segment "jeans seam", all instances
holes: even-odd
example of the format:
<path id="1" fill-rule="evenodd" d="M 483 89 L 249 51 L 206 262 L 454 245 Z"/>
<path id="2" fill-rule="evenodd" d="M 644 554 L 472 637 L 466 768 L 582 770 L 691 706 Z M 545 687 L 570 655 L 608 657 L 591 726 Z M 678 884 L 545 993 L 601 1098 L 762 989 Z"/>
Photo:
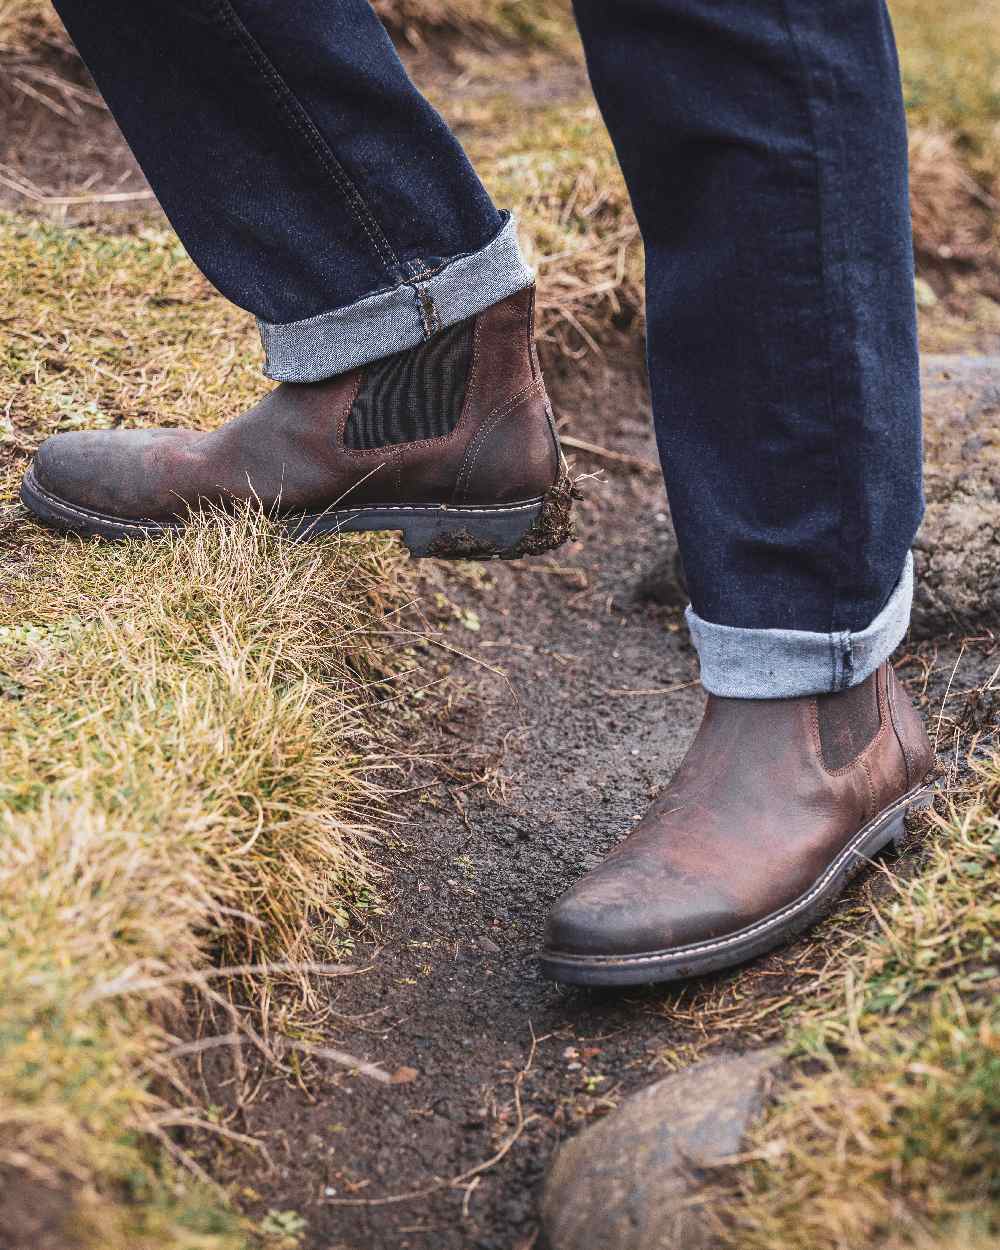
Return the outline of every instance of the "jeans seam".
<path id="1" fill-rule="evenodd" d="M 431 268 L 422 260 L 413 260 L 405 264 L 410 273 L 410 280 L 406 284 L 413 290 L 421 320 L 425 342 L 443 327 L 429 287 L 429 280 L 447 266 L 446 260 Z"/>
<path id="2" fill-rule="evenodd" d="M 255 65 L 269 85 L 283 111 L 299 134 L 308 144 L 345 199 L 351 211 L 367 236 L 380 262 L 390 273 L 399 262 L 389 242 L 361 194 L 325 141 L 304 107 L 286 83 L 228 0 L 215 0 L 216 13 L 243 45 Z"/>
<path id="3" fill-rule="evenodd" d="M 803 54 L 793 26 L 788 0 L 779 0 L 784 26 L 799 68 L 801 105 L 808 124 L 812 147 L 817 199 L 817 218 L 816 223 L 819 270 L 825 310 L 826 388 L 830 435 L 839 509 L 838 533 L 842 541 L 846 512 L 843 464 L 835 417 L 837 407 L 833 374 L 834 344 L 832 333 L 833 310 L 830 298 L 830 285 L 825 244 L 825 238 L 828 216 L 826 209 L 826 193 L 819 156 L 818 129 L 812 106 L 808 72 Z M 830 627 L 833 635 L 839 609 L 843 576 L 840 553 L 838 549 L 834 575 Z"/>
<path id="4" fill-rule="evenodd" d="M 420 314 L 425 341 L 429 339 L 442 328 L 441 321 L 429 287 L 426 283 L 414 282 L 411 285 L 416 296 L 418 308 Z"/>

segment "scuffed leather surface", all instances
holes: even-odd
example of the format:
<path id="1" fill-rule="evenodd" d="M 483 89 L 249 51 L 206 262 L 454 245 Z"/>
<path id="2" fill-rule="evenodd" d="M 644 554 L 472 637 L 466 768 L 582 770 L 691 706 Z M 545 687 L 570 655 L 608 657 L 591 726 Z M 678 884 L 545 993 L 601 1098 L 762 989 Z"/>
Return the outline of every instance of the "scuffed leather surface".
<path id="1" fill-rule="evenodd" d="M 531 345 L 533 293 L 529 288 L 510 297 L 476 317 L 472 361 L 461 418 L 449 436 L 366 451 L 345 448 L 342 433 L 362 376 L 358 369 L 320 383 L 280 385 L 254 407 L 215 431 L 157 430 L 68 432 L 51 437 L 38 449 L 34 469 L 40 486 L 63 501 L 115 517 L 164 520 L 183 515 L 202 500 L 225 507 L 233 501 L 257 499 L 266 510 L 315 512 L 331 506 L 393 505 L 455 502 L 493 504 L 539 497 L 554 483 L 558 468 L 556 446 L 546 413 L 547 402 Z"/>
<path id="2" fill-rule="evenodd" d="M 824 764 L 818 725 L 817 699 L 743 700 L 708 697 L 703 724 L 676 775 L 633 832 L 608 858 L 557 902 L 550 917 L 546 948 L 573 954 L 613 956 L 665 950 L 727 935 L 767 917 L 804 893 L 867 822 L 921 781 L 933 759 L 923 726 L 887 664 L 867 680 L 880 711 L 880 728 L 864 750 L 842 769 L 830 769 Z M 892 691 L 906 751 L 913 763 L 909 772 L 890 709 Z"/>

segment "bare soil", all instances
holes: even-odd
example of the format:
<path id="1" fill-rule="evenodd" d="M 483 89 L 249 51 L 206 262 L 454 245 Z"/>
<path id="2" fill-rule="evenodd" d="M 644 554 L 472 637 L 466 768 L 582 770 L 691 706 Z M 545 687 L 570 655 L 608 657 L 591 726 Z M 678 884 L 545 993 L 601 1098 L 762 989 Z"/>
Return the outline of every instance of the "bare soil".
<path id="1" fill-rule="evenodd" d="M 106 226 L 120 231 L 150 221 L 165 225 L 165 219 L 127 145 L 82 65 L 75 57 L 51 51 L 47 56 L 25 65 L 0 61 L 0 209 L 31 211 L 68 224 Z"/>
<path id="2" fill-rule="evenodd" d="M 585 487 L 580 541 L 546 559 L 487 569 L 486 584 L 445 582 L 462 619 L 481 623 L 477 633 L 456 619 L 443 636 L 477 662 L 459 663 L 466 695 L 441 732 L 469 758 L 483 759 L 502 746 L 501 786 L 469 788 L 466 777 L 430 785 L 405 805 L 400 843 L 384 853 L 386 916 L 359 937 L 351 961 L 367 971 L 335 985 L 327 1043 L 414 1079 L 391 1087 L 332 1068 L 315 1068 L 302 1085 L 269 1076 L 237 1124 L 267 1141 L 274 1169 L 224 1149 L 212 1159 L 212 1171 L 248 1194 L 251 1213 L 293 1208 L 307 1221 L 309 1250 L 523 1250 L 542 1245 L 537 1213 L 540 1186 L 555 1145 L 633 1090 L 700 1056 L 757 1047 L 777 1038 L 793 998 L 817 976 L 848 931 L 866 922 L 866 894 L 880 885 L 877 874 L 854 886 L 841 907 L 812 937 L 738 972 L 684 985 L 613 993 L 562 989 L 540 978 L 535 958 L 549 904 L 622 836 L 670 776 L 697 725 L 703 701 L 678 602 L 653 602 L 645 575 L 674 545 L 659 477 L 614 463 Z M 577 435 L 637 461 L 655 458 L 638 348 L 626 342 L 574 376 L 565 364 L 552 382 L 558 409 Z M 942 639 L 902 662 L 901 673 L 934 719 L 959 651 L 956 641 Z M 998 661 L 988 641 L 965 646 L 941 743 L 951 746 L 951 723 Z M 896 869 L 910 870 L 920 852 L 914 848 Z M 658 599 L 671 599 L 657 578 Z"/>

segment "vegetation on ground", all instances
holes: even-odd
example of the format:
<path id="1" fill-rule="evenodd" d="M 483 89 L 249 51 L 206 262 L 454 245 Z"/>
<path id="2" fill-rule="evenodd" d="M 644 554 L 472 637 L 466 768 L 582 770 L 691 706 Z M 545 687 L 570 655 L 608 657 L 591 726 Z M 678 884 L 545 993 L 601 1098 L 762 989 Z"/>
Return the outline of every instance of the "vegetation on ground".
<path id="1" fill-rule="evenodd" d="M 462 70 L 463 91 L 455 91 L 451 81 L 429 91 L 459 133 L 497 201 L 517 213 L 525 246 L 540 272 L 540 323 L 543 337 L 571 356 L 600 344 L 612 327 L 642 326 L 642 249 L 628 196 L 604 126 L 578 72 L 575 91 L 555 102 L 526 103 L 503 84 L 506 76 L 531 73 L 558 81 L 559 65 L 578 64 L 581 56 L 568 3 L 544 4 L 537 0 L 375 0 L 376 9 L 403 44 L 435 47 Z M 917 286 L 927 350 L 954 350 L 969 342 L 969 322 L 977 323 L 976 342 L 1000 336 L 1000 31 L 995 0 L 957 0 L 944 8 L 927 0 L 891 0 L 898 34 L 911 133 L 912 203 L 919 277 Z M 47 0 L 0 0 L 0 70 L 24 92 L 53 92 L 49 71 L 33 63 L 68 45 Z"/>
<path id="2" fill-rule="evenodd" d="M 51 4 L 46 0 L 0 0 L 0 56 L 20 56 L 32 52 L 40 43 L 56 39 L 65 40 L 66 36 Z"/>
<path id="3" fill-rule="evenodd" d="M 407 594 L 403 559 L 390 539 L 355 535 L 311 545 L 291 545 L 269 521 L 249 513 L 205 517 L 180 540 L 106 545 L 67 540 L 19 522 L 9 504 L 0 522 L 0 743 L 0 1177 L 12 1170 L 74 1196 L 65 1218 L 88 1245 L 211 1250 L 245 1244 L 245 1235 L 214 1193 L 188 1176 L 172 1130 L 234 1131 L 199 1103 L 173 1057 L 185 1040 L 180 997 L 226 998 L 226 982 L 204 977 L 213 966 L 336 960 L 350 909 L 367 879 L 365 840 L 387 817 L 382 798 L 392 734 L 377 712 L 405 662 L 385 620 Z M 159 419 L 212 423 L 259 386 L 231 311 L 194 272 L 167 232 L 127 239 L 5 219 L 0 225 L 0 293 L 19 318 L 0 349 L 1 443 L 8 500 L 28 448 L 51 429 Z M 250 999 L 268 1001 L 274 976 L 248 980 Z"/>
<path id="4" fill-rule="evenodd" d="M 44 536 L 17 522 L 11 502 L 29 452 L 54 430 L 125 424 L 216 425 L 264 390 L 252 322 L 213 293 L 168 230 L 155 226 L 124 236 L 6 216 L 0 220 L 0 500 L 0 741 L 0 1166 L 73 1194 L 69 1219 L 97 1245 L 221 1250 L 243 1244 L 247 1235 L 206 1182 L 192 1179 L 171 1129 L 184 1124 L 231 1132 L 184 1084 L 180 998 L 226 992 L 206 975 L 213 965 L 336 957 L 351 899 L 365 882 L 365 831 L 383 818 L 378 777 L 394 748 L 372 704 L 402 662 L 380 624 L 406 597 L 406 576 L 391 544 L 370 537 L 293 548 L 264 519 L 207 517 L 180 542 L 100 547 Z M 1000 946 L 1000 764 L 982 760 L 977 794 L 939 818 L 918 876 L 900 882 L 837 976 L 803 1004 L 793 1026 L 793 1072 L 741 1166 L 723 1182 L 729 1241 L 742 1250 L 978 1250 L 1000 1236 Z M 441 101 L 498 201 L 518 212 L 528 253 L 541 272 L 541 334 L 568 355 L 599 345 L 610 324 L 641 326 L 641 246 L 621 175 L 595 105 L 581 94 L 526 105 L 487 74 L 481 45 L 459 57 L 474 85 Z M 924 310 L 941 346 L 967 342 L 970 320 L 1000 328 L 996 258 L 1000 163 L 1000 29 L 994 0 L 893 0 L 912 132 L 913 204 Z M 464 33 L 491 39 L 489 59 L 541 47 L 550 67 L 574 53 L 566 7 L 525 0 L 375 0 L 393 31 L 414 46 Z M 38 90 L 50 55 L 68 47 L 47 0 L 0 0 L 0 67 L 23 94 Z"/>
<path id="5" fill-rule="evenodd" d="M 954 797 L 943 813 L 932 815 L 918 873 L 908 879 L 890 878 L 889 902 L 871 904 L 875 924 L 846 949 L 844 961 L 799 1008 L 791 1024 L 790 1052 L 794 1073 L 748 1144 L 746 1160 L 727 1177 L 722 1201 L 726 1244 L 740 1250 L 982 1250 L 1000 1240 L 1000 755 L 975 761 L 974 787 Z"/>
<path id="6" fill-rule="evenodd" d="M 918 271 L 917 294 L 921 307 L 925 350 L 943 351 L 968 350 L 968 342 L 987 341 L 993 351 L 1000 338 L 1000 9 L 995 0 L 958 0 L 943 6 L 927 0 L 889 0 L 900 51 L 905 99 L 910 126 L 911 200 Z"/>
<path id="7" fill-rule="evenodd" d="M 0 498 L 12 498 L 29 453 L 45 436 L 62 430 L 136 424 L 210 426 L 226 419 L 270 388 L 259 369 L 259 341 L 251 319 L 219 297 L 191 264 L 172 231 L 161 228 L 142 229 L 136 236 L 119 236 L 0 214 L 0 300 L 7 311 L 0 354 Z"/>
<path id="8" fill-rule="evenodd" d="M 472 90 L 430 93 L 460 135 L 495 200 L 517 214 L 525 247 L 540 273 L 539 307 L 542 336 L 570 355 L 599 344 L 611 326 L 642 325 L 642 247 L 623 179 L 595 103 L 585 90 L 573 98 L 528 107 L 503 85 L 504 74 L 493 65 L 499 54 L 466 46 L 453 51 Z M 917 286 L 925 350 L 960 350 L 971 342 L 1000 335 L 1000 25 L 995 0 L 957 0 L 945 10 L 927 0 L 891 0 L 897 30 L 910 130 L 911 199 L 919 277 Z M 563 31 L 547 43 L 564 57 L 580 60 L 568 5 L 548 10 L 551 21 Z M 502 5 L 464 1 L 497 36 L 503 34 Z M 420 13 L 440 15 L 443 9 L 432 0 L 409 0 L 409 21 L 419 23 Z M 455 19 L 464 2 L 443 5 Z M 517 51 L 525 65 L 534 53 L 522 46 Z M 532 71 L 542 77 L 552 71 L 536 65 Z"/>
<path id="9" fill-rule="evenodd" d="M 494 200 L 516 212 L 525 254 L 538 273 L 537 319 L 540 340 L 570 358 L 599 346 L 609 327 L 640 326 L 643 303 L 643 261 L 641 241 L 623 178 L 596 106 L 592 100 L 539 107 L 516 129 L 509 125 L 517 106 L 511 98 L 502 96 L 483 101 L 458 102 L 452 110 L 459 125 L 468 130 L 468 147 Z"/>
<path id="10" fill-rule="evenodd" d="M 539 44 L 552 47 L 566 47 L 572 34 L 569 0 L 372 0 L 375 10 L 393 33 L 418 46 L 435 36 L 463 35 Z"/>
<path id="11" fill-rule="evenodd" d="M 953 0 L 945 6 L 925 0 L 889 0 L 899 48 L 906 106 L 911 125 L 949 133 L 965 163 L 987 190 L 1000 190 L 1000 10 L 995 0 Z"/>

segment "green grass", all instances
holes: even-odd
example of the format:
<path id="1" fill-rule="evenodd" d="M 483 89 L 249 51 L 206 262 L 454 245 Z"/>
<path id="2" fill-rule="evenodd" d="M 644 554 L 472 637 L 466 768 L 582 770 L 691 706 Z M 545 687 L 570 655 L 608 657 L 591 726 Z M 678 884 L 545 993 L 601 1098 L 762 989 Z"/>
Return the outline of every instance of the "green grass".
<path id="1" fill-rule="evenodd" d="M 750 1160 L 728 1178 L 728 1197 L 722 1199 L 727 1244 L 742 1250 L 983 1250 L 1000 1240 L 1000 757 L 981 765 L 977 793 L 935 819 L 918 876 L 894 882 L 891 901 L 877 910 L 878 926 L 859 938 L 835 976 L 798 1010 L 791 1026 L 790 1051 L 795 1070 L 748 1146 Z"/>
<path id="2" fill-rule="evenodd" d="M 87 1244 L 145 1250 L 225 1250 L 246 1243 L 246 1232 L 220 1199 L 179 1167 L 169 1129 L 182 1120 L 211 1127 L 172 1057 L 180 993 L 207 994 L 199 975 L 214 959 L 233 964 L 337 958 L 352 900 L 367 881 L 366 841 L 386 816 L 381 790 L 395 742 L 376 705 L 405 662 L 383 624 L 408 592 L 403 557 L 392 539 L 356 536 L 298 547 L 259 515 L 207 516 L 180 540 L 118 545 L 84 543 L 43 533 L 11 512 L 0 520 L 0 743 L 0 1176 L 19 1173 L 73 1199 L 69 1222 Z M 166 232 L 125 239 L 7 219 L 0 221 L 0 293 L 19 318 L 0 350 L 0 408 L 5 420 L 1 452 L 8 499 L 29 448 L 52 429 L 145 420 L 210 424 L 230 414 L 259 389 L 249 321 L 210 291 Z"/>

